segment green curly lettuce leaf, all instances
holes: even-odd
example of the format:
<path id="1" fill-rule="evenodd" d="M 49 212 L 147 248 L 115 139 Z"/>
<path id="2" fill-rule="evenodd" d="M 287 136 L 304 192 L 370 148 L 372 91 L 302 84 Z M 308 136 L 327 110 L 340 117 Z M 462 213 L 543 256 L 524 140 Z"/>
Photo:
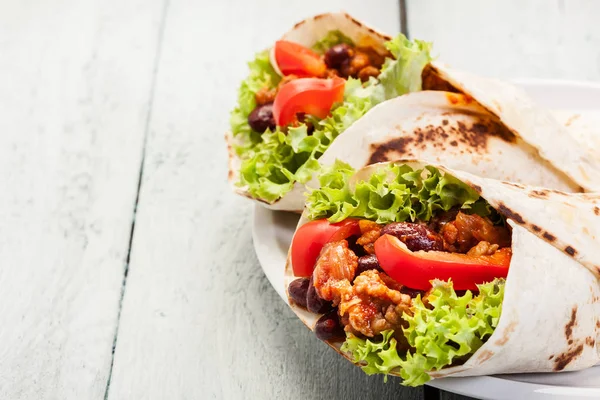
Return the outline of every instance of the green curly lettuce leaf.
<path id="1" fill-rule="evenodd" d="M 250 77 L 241 84 L 238 107 L 233 111 L 231 118 L 232 131 L 237 142 L 236 152 L 242 160 L 238 185 L 246 188 L 251 196 L 269 202 L 275 201 L 291 190 L 295 182 L 306 183 L 321 168 L 317 160 L 324 152 L 335 138 L 376 105 L 389 98 L 404 94 L 403 90 L 421 89 L 421 74 L 416 72 L 416 65 L 406 61 L 415 55 L 416 48 L 410 41 L 395 39 L 397 44 L 392 45 L 394 55 L 399 57 L 398 61 L 386 61 L 385 79 L 380 81 L 374 78 L 363 84 L 359 80 L 350 78 L 345 85 L 344 102 L 334 105 L 330 116 L 322 120 L 309 119 L 315 129 L 313 133 L 309 135 L 305 124 L 287 130 L 287 135 L 278 127 L 274 132 L 268 131 L 262 134 L 253 132 L 247 123 L 247 117 L 256 105 L 253 95 L 262 87 L 274 87 L 279 80 L 268 62 L 268 53 L 260 53 L 252 64 Z M 323 39 L 330 42 L 344 39 L 333 31 Z M 421 46 L 424 53 L 422 57 L 430 59 L 428 46 Z M 397 83 L 393 79 L 414 80 L 414 82 Z M 411 72 L 401 72 L 401 68 L 410 68 Z"/>
<path id="2" fill-rule="evenodd" d="M 348 181 L 354 172 L 350 166 L 337 160 L 332 166 L 324 168 L 319 178 L 321 187 L 308 194 L 307 203 L 308 218 L 313 219 L 326 218 L 333 223 L 352 217 L 367 219 L 380 223 L 384 223 L 421 220 L 426 222 L 439 210 L 447 211 L 453 207 L 458 206 L 485 214 L 488 208 L 481 205 L 484 200 L 470 187 L 449 174 L 443 174 L 436 168 L 428 166 L 423 169 L 413 170 L 410 166 L 403 164 L 388 164 L 379 168 L 366 180 L 356 182 L 352 188 Z"/>
<path id="3" fill-rule="evenodd" d="M 387 59 L 383 66 L 379 79 L 385 90 L 385 95 L 388 99 L 402 95 L 411 92 L 420 91 L 422 83 L 421 76 L 423 69 L 432 59 L 430 55 L 432 44 L 428 42 L 417 40 L 411 41 L 403 35 L 399 35 L 385 44 L 387 49 L 391 52 L 396 60 Z"/>
<path id="4" fill-rule="evenodd" d="M 315 43 L 311 48 L 318 53 L 322 54 L 335 45 L 343 43 L 352 46 L 354 45 L 353 41 L 348 37 L 338 30 L 334 30 L 327 33 L 325 37 Z"/>
<path id="5" fill-rule="evenodd" d="M 491 335 L 498 324 L 502 310 L 505 283 L 504 279 L 498 279 L 478 286 L 479 294 L 474 297 L 470 291 L 459 297 L 454 291 L 452 282 L 432 281 L 433 288 L 426 305 L 421 301 L 420 295 L 414 299 L 410 315 L 405 313 L 402 318 L 410 324 L 402 330 L 412 349 L 401 357 L 396 350 L 397 343 L 391 330 L 383 332 L 382 337 L 375 339 L 362 339 L 349 334 L 342 347 L 342 351 L 352 353 L 354 363 L 361 363 L 364 371 L 368 374 L 388 374 L 392 372 L 399 373 L 403 380 L 403 385 L 410 386 L 422 385 L 430 380 L 428 372 L 463 362 L 480 348 Z"/>
<path id="6" fill-rule="evenodd" d="M 248 77 L 241 84 L 238 93 L 238 105 L 232 112 L 230 118 L 230 123 L 232 132 L 238 143 L 235 151 L 239 154 L 257 144 L 261 141 L 261 136 L 258 132 L 253 132 L 248 123 L 248 116 L 253 111 L 256 106 L 255 94 L 262 88 L 275 88 L 282 78 L 274 70 L 270 62 L 269 55 L 269 51 L 266 50 L 256 54 L 255 59 L 248 63 L 250 72 Z"/>
<path id="7" fill-rule="evenodd" d="M 315 172 L 319 171 L 320 165 L 317 160 L 324 152 L 335 138 L 375 105 L 383 101 L 381 89 L 373 82 L 364 87 L 359 80 L 350 78 L 346 83 L 345 87 L 344 102 L 333 109 L 330 116 L 320 121 L 310 119 L 314 127 L 312 134 L 308 134 L 307 126 L 303 123 L 297 127 L 289 127 L 286 135 L 279 128 L 273 132 L 268 131 L 261 135 L 261 141 L 249 151 L 243 159 L 241 169 L 241 185 L 247 186 L 250 194 L 254 197 L 271 202 L 278 199 L 290 190 L 295 182 L 305 183 L 309 181 Z"/>

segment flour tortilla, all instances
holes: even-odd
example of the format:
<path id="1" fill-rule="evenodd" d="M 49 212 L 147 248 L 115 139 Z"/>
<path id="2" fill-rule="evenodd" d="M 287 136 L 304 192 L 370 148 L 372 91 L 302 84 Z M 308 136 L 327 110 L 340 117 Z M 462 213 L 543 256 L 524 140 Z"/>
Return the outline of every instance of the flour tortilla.
<path id="1" fill-rule="evenodd" d="M 600 155 L 584 143 L 574 140 L 568 129 L 560 124 L 550 112 L 539 107 L 533 101 L 523 90 L 511 84 L 493 79 L 479 76 L 452 68 L 442 63 L 435 62 L 430 64 L 434 71 L 441 78 L 463 93 L 468 94 L 492 113 L 501 119 L 506 126 L 525 141 L 537 149 L 541 157 L 547 160 L 566 174 L 575 182 L 587 191 L 600 191 Z"/>
<path id="2" fill-rule="evenodd" d="M 570 194 L 479 177 L 468 173 L 434 165 L 442 171 L 450 174 L 470 185 L 498 211 L 505 216 L 512 229 L 512 258 L 506 284 L 502 315 L 495 331 L 485 344 L 462 365 L 435 371 L 430 374 L 433 378 L 452 376 L 467 376 L 510 373 L 571 371 L 590 367 L 600 362 L 597 342 L 600 338 L 600 286 L 598 282 L 600 259 L 600 250 L 596 244 L 600 234 L 600 195 Z M 290 301 L 291 308 L 311 330 L 321 315 L 312 314 Z M 383 164 L 375 164 L 362 169 L 352 179 L 350 183 L 365 179 Z M 286 287 L 294 279 L 290 257 L 288 257 L 284 279 Z M 397 161 L 419 169 L 431 163 Z M 340 351 L 341 341 L 327 343 L 349 360 L 349 355 Z M 298 227 L 307 222 L 306 214 L 302 214 Z"/>
<path id="3" fill-rule="evenodd" d="M 298 23 L 288 32 L 283 35 L 281 39 L 298 43 L 307 47 L 311 47 L 318 41 L 325 37 L 329 31 L 337 30 L 352 40 L 357 46 L 371 48 L 381 55 L 387 55 L 388 51 L 383 44 L 393 38 L 372 28 L 354 18 L 346 13 L 339 13 L 328 13 L 315 16 L 304 20 Z M 245 188 L 236 185 L 239 180 L 241 161 L 233 150 L 235 141 L 231 132 L 227 132 L 225 136 L 228 145 L 229 165 L 228 179 L 233 189 L 236 193 L 256 201 L 271 209 L 301 212 L 303 206 L 305 189 L 304 185 L 296 184 L 293 189 L 282 198 L 272 203 L 268 203 L 259 199 L 252 198 Z M 276 63 L 272 62 L 272 65 L 276 68 Z"/>

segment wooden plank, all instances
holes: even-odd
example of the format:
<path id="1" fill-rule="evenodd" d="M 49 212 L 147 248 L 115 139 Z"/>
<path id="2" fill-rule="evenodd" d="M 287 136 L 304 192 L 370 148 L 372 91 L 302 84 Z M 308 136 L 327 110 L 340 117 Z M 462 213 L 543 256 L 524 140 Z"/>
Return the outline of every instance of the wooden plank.
<path id="1" fill-rule="evenodd" d="M 0 7 L 0 178 L 2 190 L 0 198 L 0 312 L 2 324 L 0 331 L 0 399 L 103 399 L 108 379 L 139 172 L 158 27 L 162 5 L 138 0 L 125 3 L 116 0 L 94 1 L 4 2 Z"/>
<path id="2" fill-rule="evenodd" d="M 479 73 L 506 78 L 535 78 L 593 80 L 600 80 L 600 71 L 597 50 L 600 46 L 600 26 L 597 22 L 597 17 L 600 13 L 600 3 L 592 0 L 559 0 L 555 1 L 539 0 L 524 1 L 516 0 L 495 0 L 491 1 L 463 0 L 459 2 L 448 2 L 440 0 L 406 0 L 408 11 L 408 28 L 411 37 L 434 41 L 434 49 L 442 61 Z"/>
<path id="3" fill-rule="evenodd" d="M 379 398 L 419 399 L 420 389 L 403 389 L 394 378 L 385 386 L 381 377 L 368 377 L 316 339 L 277 296 L 260 269 L 251 242 L 251 203 L 231 194 L 226 182 L 226 151 L 222 135 L 228 127 L 228 114 L 235 102 L 238 84 L 247 73 L 245 63 L 255 51 L 267 46 L 300 18 L 325 10 L 318 0 L 295 2 L 266 2 L 173 0 L 169 7 L 159 69 L 139 207 L 108 399 L 247 399 Z M 380 1 L 378 8 L 361 1 L 340 1 L 328 3 L 329 10 L 343 7 L 361 18 L 391 31 L 397 30 L 398 13 L 396 1 Z"/>

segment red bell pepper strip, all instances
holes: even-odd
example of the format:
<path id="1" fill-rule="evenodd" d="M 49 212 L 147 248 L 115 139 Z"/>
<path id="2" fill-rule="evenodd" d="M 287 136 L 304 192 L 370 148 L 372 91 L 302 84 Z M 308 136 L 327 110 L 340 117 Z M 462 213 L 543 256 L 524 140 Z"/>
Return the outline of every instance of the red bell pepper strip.
<path id="1" fill-rule="evenodd" d="M 382 269 L 392 278 L 403 285 L 413 289 L 427 290 L 432 287 L 430 281 L 434 279 L 447 280 L 451 279 L 455 290 L 478 290 L 476 285 L 491 281 L 495 278 L 507 277 L 512 252 L 510 248 L 504 248 L 489 256 L 470 256 L 466 254 L 442 252 L 438 251 L 420 251 L 412 252 L 396 237 L 389 235 L 383 235 L 374 243 L 375 253 Z"/>
<path id="2" fill-rule="evenodd" d="M 341 222 L 333 224 L 324 219 L 309 222 L 301 226 L 294 235 L 291 246 L 291 259 L 294 275 L 300 277 L 307 277 L 311 275 L 318 257 L 324 245 L 327 243 L 346 239 L 351 236 L 360 234 L 359 221 L 355 219 L 347 219 Z"/>
<path id="3" fill-rule="evenodd" d="M 327 67 L 325 63 L 317 53 L 306 47 L 294 42 L 286 41 L 276 41 L 274 49 L 275 60 L 279 69 L 283 75 L 288 75 L 292 74 L 301 77 L 321 77 L 325 74 Z"/>
<path id="4" fill-rule="evenodd" d="M 277 126 L 286 126 L 298 121 L 297 114 L 302 113 L 322 119 L 328 116 L 334 103 L 342 102 L 343 100 L 345 85 L 345 80 L 338 77 L 331 79 L 309 78 L 302 78 L 290 81 L 282 86 L 279 90 L 275 98 L 272 109 L 274 118 Z"/>

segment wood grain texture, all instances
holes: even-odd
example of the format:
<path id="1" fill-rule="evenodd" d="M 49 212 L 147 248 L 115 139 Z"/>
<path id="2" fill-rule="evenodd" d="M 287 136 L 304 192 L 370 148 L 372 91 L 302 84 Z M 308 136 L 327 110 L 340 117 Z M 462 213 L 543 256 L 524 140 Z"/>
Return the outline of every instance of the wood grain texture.
<path id="1" fill-rule="evenodd" d="M 50 2 L 3 2 L 0 13 L 0 183 L 3 192 L 0 198 L 0 312 L 2 324 L 0 331 L 0 399 L 104 399 L 110 365 L 139 170 L 153 60 L 156 46 L 156 22 L 160 15 L 160 7 L 141 1 L 61 1 Z"/>
<path id="2" fill-rule="evenodd" d="M 408 27 L 411 38 L 422 38 L 434 42 L 434 49 L 440 60 L 478 73 L 505 78 L 539 78 L 585 80 L 596 81 L 600 79 L 600 26 L 597 22 L 597 17 L 600 13 L 600 3 L 593 0 L 496 0 L 488 1 L 466 0 L 454 1 L 432 0 L 406 0 L 408 11 Z"/>
<path id="3" fill-rule="evenodd" d="M 302 399 L 421 398 L 421 389 L 403 389 L 395 379 L 384 386 L 381 377 L 368 377 L 317 340 L 284 304 L 270 286 L 257 262 L 251 242 L 251 203 L 231 194 L 226 182 L 226 153 L 223 134 L 228 127 L 228 114 L 235 102 L 238 85 L 246 73 L 245 62 L 258 50 L 267 46 L 297 20 L 326 9 L 339 10 L 343 1 L 330 2 L 326 8 L 320 1 L 290 2 L 273 2 L 261 7 L 239 1 L 206 2 L 172 0 L 169 6 L 159 66 L 138 211 L 109 394 L 108 399 Z M 379 1 L 379 8 L 359 1 L 344 2 L 344 8 L 387 30 L 397 30 L 398 13 L 396 1 Z"/>

